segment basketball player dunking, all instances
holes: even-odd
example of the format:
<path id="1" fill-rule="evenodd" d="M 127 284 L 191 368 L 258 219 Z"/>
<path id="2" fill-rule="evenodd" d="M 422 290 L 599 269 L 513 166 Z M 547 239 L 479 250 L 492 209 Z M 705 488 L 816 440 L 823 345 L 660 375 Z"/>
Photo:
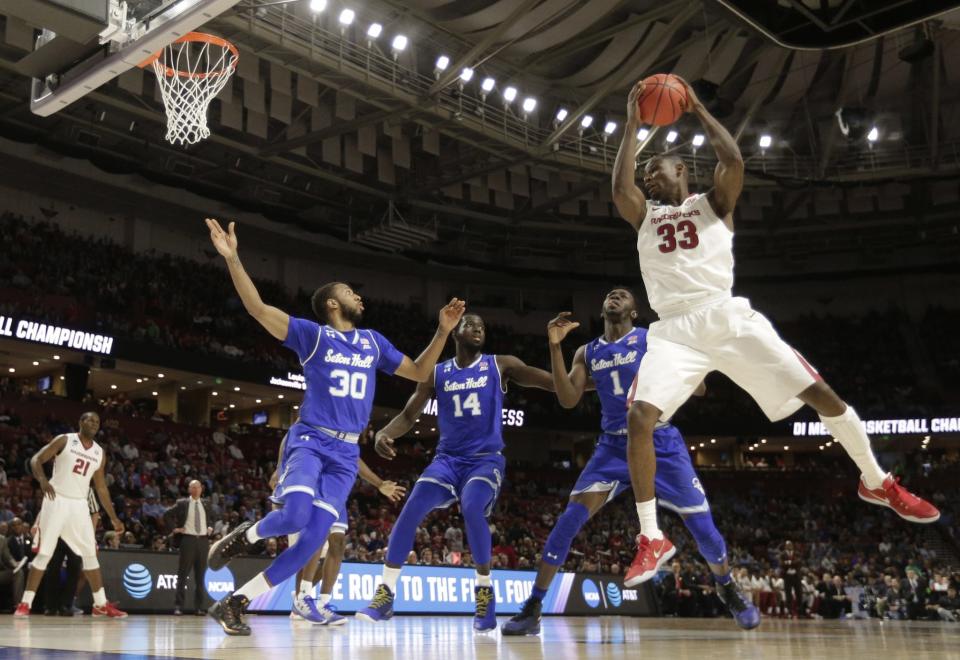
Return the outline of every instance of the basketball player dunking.
<path id="1" fill-rule="evenodd" d="M 802 356 L 782 340 L 766 318 L 752 309 L 747 299 L 733 296 L 733 212 L 744 182 L 744 163 L 735 139 L 702 105 L 690 85 L 683 81 L 687 95 L 685 110 L 699 119 L 718 157 L 713 189 L 704 194 L 689 194 L 687 166 L 675 155 L 656 156 L 647 163 L 643 178 L 645 193 L 635 182 L 638 120 L 637 99 L 644 87 L 639 82 L 628 95 L 626 128 L 613 170 L 613 200 L 624 219 L 636 230 L 639 261 L 649 303 L 660 319 L 649 327 L 648 348 L 628 397 L 628 460 L 641 530 L 637 554 L 624 580 L 630 587 L 652 578 L 673 547 L 657 527 L 654 481 L 656 462 L 653 435 L 659 420 L 668 420 L 710 372 L 718 369 L 750 394 L 772 422 L 784 418 L 806 404 L 812 407 L 862 472 L 858 495 L 867 502 L 889 507 L 908 520 L 927 524 L 939 519 L 939 510 L 906 490 L 878 465 L 859 415 L 832 390 Z"/>
<path id="2" fill-rule="evenodd" d="M 35 593 L 60 538 L 82 559 L 84 572 L 90 585 L 94 601 L 92 612 L 93 617 L 124 618 L 128 615 L 106 600 L 102 576 L 97 557 L 95 533 L 89 509 L 88 498 L 92 479 L 100 501 L 118 535 L 123 533 L 124 526 L 115 513 L 105 479 L 106 454 L 94 439 L 100 427 L 100 419 L 96 412 L 86 412 L 80 417 L 78 433 L 60 434 L 30 459 L 31 469 L 45 496 L 39 517 L 40 542 L 38 555 L 33 560 L 22 600 L 15 613 L 16 618 L 29 616 Z M 48 481 L 41 466 L 53 458 L 53 476 Z"/>

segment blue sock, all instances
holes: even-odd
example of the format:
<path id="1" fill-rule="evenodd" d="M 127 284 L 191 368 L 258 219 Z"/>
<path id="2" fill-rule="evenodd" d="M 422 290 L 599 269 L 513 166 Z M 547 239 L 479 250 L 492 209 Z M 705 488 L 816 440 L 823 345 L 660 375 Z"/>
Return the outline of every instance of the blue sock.
<path id="1" fill-rule="evenodd" d="M 545 544 L 543 554 L 543 562 L 553 566 L 560 566 L 565 562 L 572 542 L 581 529 L 589 519 L 590 515 L 589 510 L 584 505 L 577 502 L 569 502 L 565 510 L 558 519 L 554 527 L 551 531 Z"/>
<path id="2" fill-rule="evenodd" d="M 480 565 L 490 564 L 492 556 L 492 539 L 486 513 L 490 507 L 491 499 L 495 496 L 495 492 L 486 481 L 476 480 L 469 483 L 463 490 L 461 497 L 461 508 L 467 533 L 467 540 L 473 556 L 475 564 Z"/>
<path id="3" fill-rule="evenodd" d="M 397 519 L 389 538 L 386 559 L 387 563 L 401 566 L 406 563 L 407 556 L 413 547 L 417 527 L 422 521 L 433 509 L 446 503 L 452 498 L 449 490 L 432 482 L 417 482 L 402 509 Z"/>
<path id="4" fill-rule="evenodd" d="M 530 598 L 538 601 L 542 601 L 544 597 L 545 597 L 547 593 L 547 589 L 542 589 L 534 586 L 531 592 Z"/>
<path id="5" fill-rule="evenodd" d="M 714 573 L 713 576 L 716 583 L 720 585 L 724 585 L 730 583 L 732 580 L 731 574 L 728 571 L 726 574 L 720 575 Z"/>

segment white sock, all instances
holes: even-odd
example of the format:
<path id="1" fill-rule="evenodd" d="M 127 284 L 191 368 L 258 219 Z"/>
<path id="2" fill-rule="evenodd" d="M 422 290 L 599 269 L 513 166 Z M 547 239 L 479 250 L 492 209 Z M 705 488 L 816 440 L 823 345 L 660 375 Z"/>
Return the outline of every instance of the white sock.
<path id="1" fill-rule="evenodd" d="M 235 595 L 241 595 L 246 596 L 250 601 L 258 596 L 263 594 L 270 590 L 271 586 L 266 579 L 263 573 L 260 573 L 235 592 Z"/>
<path id="2" fill-rule="evenodd" d="M 27 590 L 29 591 L 24 591 L 21 602 L 26 604 L 31 608 L 36 594 L 35 591 L 31 591 Z"/>
<path id="3" fill-rule="evenodd" d="M 332 595 L 333 594 L 327 594 L 323 593 L 321 594 L 320 595 L 320 601 L 321 605 L 326 605 L 330 602 Z"/>
<path id="4" fill-rule="evenodd" d="M 396 585 L 401 572 L 401 568 L 392 568 L 385 565 L 383 571 L 383 583 L 390 589 L 391 593 L 396 594 Z"/>
<path id="5" fill-rule="evenodd" d="M 105 595 L 105 591 L 102 587 L 93 593 L 93 599 L 95 607 L 102 607 L 106 606 L 107 602 Z"/>
<path id="6" fill-rule="evenodd" d="M 477 573 L 476 576 L 477 586 L 481 586 L 488 587 L 492 586 L 492 579 L 490 574 L 484 575 Z"/>
<path id="7" fill-rule="evenodd" d="M 641 534 L 652 540 L 663 538 L 663 533 L 659 530 L 657 522 L 656 498 L 643 502 L 636 502 L 636 508 L 640 524 Z"/>
<path id="8" fill-rule="evenodd" d="M 259 523 L 257 523 L 248 528 L 245 535 L 247 541 L 252 544 L 256 543 L 264 537 L 259 536 L 256 530 Z"/>
<path id="9" fill-rule="evenodd" d="M 313 597 L 314 585 L 307 580 L 302 580 L 300 584 L 299 597 Z"/>
<path id="10" fill-rule="evenodd" d="M 856 412 L 850 405 L 842 415 L 835 417 L 825 417 L 821 415 L 820 419 L 845 450 L 861 471 L 866 486 L 871 489 L 880 488 L 887 475 L 879 465 L 872 451 L 870 440 L 866 433 L 862 422 Z"/>

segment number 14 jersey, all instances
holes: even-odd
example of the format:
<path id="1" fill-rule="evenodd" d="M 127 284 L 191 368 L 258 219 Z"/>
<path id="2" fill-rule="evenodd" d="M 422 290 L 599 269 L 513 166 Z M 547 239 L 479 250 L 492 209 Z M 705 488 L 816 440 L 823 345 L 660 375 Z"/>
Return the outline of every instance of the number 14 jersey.
<path id="1" fill-rule="evenodd" d="M 650 305 L 660 318 L 671 316 L 703 303 L 730 297 L 734 278 L 733 233 L 712 209 L 706 194 L 690 195 L 680 206 L 659 205 L 648 200 L 645 218 L 638 232 L 637 247 L 641 272 Z"/>
<path id="2" fill-rule="evenodd" d="M 500 452 L 504 445 L 502 437 L 502 416 L 504 388 L 495 355 L 481 355 L 471 364 L 461 368 L 454 357 L 439 364 L 435 367 L 435 387 L 440 438 L 436 453 L 463 457 Z"/>

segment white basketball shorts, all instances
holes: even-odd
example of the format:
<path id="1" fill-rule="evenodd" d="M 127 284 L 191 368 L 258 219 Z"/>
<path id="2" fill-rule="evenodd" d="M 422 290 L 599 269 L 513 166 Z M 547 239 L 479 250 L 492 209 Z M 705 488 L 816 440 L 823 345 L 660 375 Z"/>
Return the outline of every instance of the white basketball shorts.
<path id="1" fill-rule="evenodd" d="M 62 538 L 72 551 L 82 557 L 91 557 L 96 555 L 95 535 L 87 498 L 79 499 L 57 496 L 54 500 L 44 499 L 39 517 L 40 537 L 40 546 L 39 553 L 49 556 L 54 552 L 58 539 Z"/>
<path id="2" fill-rule="evenodd" d="M 797 411 L 803 404 L 796 396 L 820 379 L 815 369 L 796 351 L 783 340 L 764 316 L 750 307 L 749 299 L 733 297 L 654 322 L 648 329 L 647 348 L 628 398 L 628 404 L 638 401 L 650 403 L 662 411 L 661 420 L 668 420 L 691 395 L 709 372 L 720 371 L 749 393 L 771 421 L 782 419 Z"/>

